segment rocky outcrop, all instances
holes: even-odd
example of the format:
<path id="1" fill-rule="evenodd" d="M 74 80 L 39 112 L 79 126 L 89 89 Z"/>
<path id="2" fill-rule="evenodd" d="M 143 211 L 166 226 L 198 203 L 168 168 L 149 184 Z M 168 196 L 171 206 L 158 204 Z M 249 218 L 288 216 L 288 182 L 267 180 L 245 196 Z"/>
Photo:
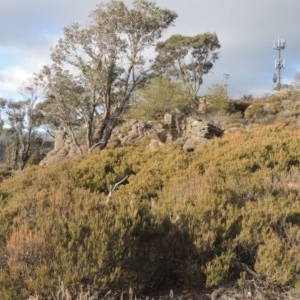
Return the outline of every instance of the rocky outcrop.
<path id="1" fill-rule="evenodd" d="M 114 131 L 112 139 L 115 143 L 117 139 L 119 145 L 142 145 L 147 146 L 151 149 L 160 149 L 167 145 L 173 144 L 174 145 L 181 145 L 184 151 L 193 151 L 204 143 L 209 139 L 222 136 L 224 132 L 223 129 L 209 122 L 193 117 L 187 117 L 181 114 L 166 114 L 164 118 L 164 122 L 161 124 L 150 122 L 146 122 L 139 120 L 130 120 L 125 123 Z"/>
<path id="2" fill-rule="evenodd" d="M 113 133 L 112 139 L 118 139 L 121 145 L 144 145 L 152 140 L 156 140 L 161 143 L 165 143 L 168 139 L 169 131 L 167 127 L 162 124 L 156 124 L 152 122 L 146 122 L 139 120 L 130 120 L 126 122 L 120 127 L 115 129 Z"/>
<path id="3" fill-rule="evenodd" d="M 211 123 L 203 121 L 202 119 L 197 119 L 192 117 L 188 117 L 185 121 L 186 125 L 186 127 L 183 134 L 185 142 L 183 145 L 183 150 L 188 151 L 188 152 L 193 151 L 198 147 L 202 145 L 209 139 L 222 136 L 224 131 L 223 129 Z"/>
<path id="4" fill-rule="evenodd" d="M 40 163 L 41 166 L 54 164 L 55 163 L 61 160 L 80 156 L 80 152 L 78 148 L 70 137 L 68 137 L 67 133 L 62 131 L 57 131 L 55 134 L 54 149 L 48 152 L 46 156 Z"/>
<path id="5" fill-rule="evenodd" d="M 183 150 L 188 152 L 193 151 L 208 140 L 214 137 L 219 137 L 223 135 L 223 129 L 203 120 L 192 117 L 187 117 L 181 114 L 166 114 L 163 123 L 146 122 L 141 120 L 128 120 L 114 130 L 109 145 L 113 147 L 116 147 L 124 145 L 137 146 L 143 146 L 155 151 L 163 148 L 169 145 L 178 146 L 182 147 Z M 50 151 L 40 163 L 40 165 L 50 165 L 61 160 L 81 156 L 80 151 L 73 141 L 65 132 L 57 131 L 55 139 L 54 149 Z"/>

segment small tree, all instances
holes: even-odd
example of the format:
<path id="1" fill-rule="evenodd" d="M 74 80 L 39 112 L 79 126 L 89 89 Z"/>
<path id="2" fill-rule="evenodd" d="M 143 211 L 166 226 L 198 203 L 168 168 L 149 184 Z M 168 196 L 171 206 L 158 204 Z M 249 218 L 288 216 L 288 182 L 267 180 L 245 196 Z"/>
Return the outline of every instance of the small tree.
<path id="1" fill-rule="evenodd" d="M 86 133 L 86 144 L 89 149 L 92 143 L 92 127 L 88 125 L 93 123 L 97 103 L 91 103 L 87 97 L 84 102 L 84 98 L 86 95 L 85 88 L 80 80 L 73 75 L 68 70 L 63 70 L 59 67 L 53 65 L 51 68 L 46 66 L 45 65 L 38 79 L 40 84 L 44 87 L 46 94 L 46 98 L 43 102 L 39 103 L 39 108 L 43 113 L 44 117 L 43 122 L 44 127 L 49 134 L 54 138 L 56 130 L 63 130 L 70 136 L 74 144 L 77 148 L 78 153 L 82 153 L 80 145 L 80 137 L 78 133 L 81 127 L 87 124 Z M 85 102 L 86 108 L 84 105 Z"/>
<path id="2" fill-rule="evenodd" d="M 233 104 L 228 98 L 226 87 L 222 84 L 215 84 L 214 86 L 209 89 L 208 94 L 209 101 L 209 105 L 207 106 L 206 113 L 225 112 L 229 112 L 235 108 L 233 108 Z"/>
<path id="3" fill-rule="evenodd" d="M 184 112 L 188 110 L 192 105 L 192 99 L 186 91 L 184 87 L 181 83 L 176 83 L 172 82 L 167 78 L 162 76 L 153 79 L 142 89 L 137 93 L 135 102 L 133 103 L 133 107 L 130 115 L 135 118 L 140 118 L 146 120 L 161 120 L 166 113 L 172 113 L 178 111 Z"/>
<path id="4" fill-rule="evenodd" d="M 189 90 L 191 95 L 195 98 L 203 81 L 203 75 L 207 74 L 212 68 L 214 63 L 218 58 L 218 54 L 217 50 L 221 47 L 216 34 L 209 33 L 205 33 L 194 36 L 173 35 L 165 41 L 157 44 L 156 49 L 158 53 L 155 64 L 156 69 L 159 73 L 167 75 L 169 78 L 182 81 Z"/>
<path id="5" fill-rule="evenodd" d="M 7 117 L 7 125 L 2 127 L 1 133 L 7 136 L 8 141 L 8 145 L 6 153 L 6 158 L 9 165 L 13 168 L 22 170 L 25 166 L 29 158 L 32 144 L 36 136 L 36 131 L 40 124 L 43 117 L 41 113 L 36 107 L 38 99 L 38 89 L 37 85 L 31 83 L 27 86 L 22 87 L 20 91 L 23 99 L 18 101 L 1 99 L 2 106 L 5 106 L 5 110 Z"/>

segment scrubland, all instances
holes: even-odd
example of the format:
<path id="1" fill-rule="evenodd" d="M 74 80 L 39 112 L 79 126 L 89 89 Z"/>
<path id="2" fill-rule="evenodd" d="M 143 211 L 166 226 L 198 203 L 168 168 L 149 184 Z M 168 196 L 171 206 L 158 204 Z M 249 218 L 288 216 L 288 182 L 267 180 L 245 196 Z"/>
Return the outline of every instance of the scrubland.
<path id="1" fill-rule="evenodd" d="M 31 295 L 39 295 L 39 299 L 64 299 L 55 297 L 58 284 L 62 282 L 73 298 L 83 291 L 99 292 L 99 298 L 110 290 L 119 294 L 131 287 L 138 296 L 169 289 L 214 289 L 224 286 L 234 286 L 252 297 L 267 297 L 259 299 L 278 299 L 286 294 L 300 293 L 300 130 L 298 116 L 290 116 L 269 124 L 253 123 L 230 130 L 223 137 L 211 140 L 194 152 L 186 153 L 179 149 L 169 146 L 158 151 L 151 151 L 144 147 L 122 147 L 107 149 L 87 155 L 82 158 L 65 161 L 46 167 L 32 166 L 13 176 L 4 168 L 1 173 L 0 203 L 0 299 L 26 299 Z M 254 107 L 245 114 L 250 119 L 258 108 Z"/>

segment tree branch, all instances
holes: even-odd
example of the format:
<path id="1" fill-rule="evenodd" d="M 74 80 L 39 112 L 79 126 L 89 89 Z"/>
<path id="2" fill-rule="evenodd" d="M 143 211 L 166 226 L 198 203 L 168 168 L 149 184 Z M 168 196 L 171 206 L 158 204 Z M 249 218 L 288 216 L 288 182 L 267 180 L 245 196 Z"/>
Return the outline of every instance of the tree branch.
<path id="1" fill-rule="evenodd" d="M 110 188 L 109 193 L 107 197 L 107 202 L 109 202 L 110 198 L 111 198 L 112 194 L 118 186 L 124 182 L 129 176 L 130 175 L 126 175 L 125 177 L 113 185 L 110 185 Z"/>

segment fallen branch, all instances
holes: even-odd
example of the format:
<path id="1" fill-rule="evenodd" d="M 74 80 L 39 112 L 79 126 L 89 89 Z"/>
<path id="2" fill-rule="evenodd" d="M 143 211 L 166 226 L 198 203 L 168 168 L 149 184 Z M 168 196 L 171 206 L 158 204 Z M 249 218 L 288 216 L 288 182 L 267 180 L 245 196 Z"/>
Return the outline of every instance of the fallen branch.
<path id="1" fill-rule="evenodd" d="M 130 175 L 126 175 L 125 177 L 113 185 L 110 185 L 109 193 L 107 197 L 107 202 L 109 201 L 112 195 L 112 194 L 120 184 L 122 184 L 129 176 Z"/>

